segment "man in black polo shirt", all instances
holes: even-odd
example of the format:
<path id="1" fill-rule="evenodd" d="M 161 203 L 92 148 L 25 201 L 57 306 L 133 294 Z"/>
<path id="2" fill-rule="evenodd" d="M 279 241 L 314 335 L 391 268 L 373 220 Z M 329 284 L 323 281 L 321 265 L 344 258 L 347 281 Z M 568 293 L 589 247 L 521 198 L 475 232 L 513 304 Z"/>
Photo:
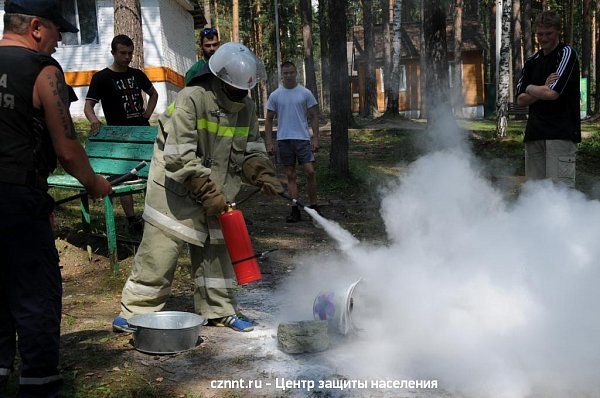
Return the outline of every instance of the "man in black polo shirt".
<path id="1" fill-rule="evenodd" d="M 517 103 L 521 106 L 529 106 L 529 116 L 525 132 L 525 158 L 526 178 L 531 179 L 549 178 L 554 181 L 563 183 L 570 187 L 575 186 L 575 173 L 576 143 L 581 142 L 580 105 L 580 91 L 579 87 L 580 71 L 576 52 L 572 47 L 560 42 L 561 21 L 559 15 L 553 11 L 544 11 L 535 19 L 536 36 L 541 49 L 526 61 L 520 78 L 517 85 Z"/>

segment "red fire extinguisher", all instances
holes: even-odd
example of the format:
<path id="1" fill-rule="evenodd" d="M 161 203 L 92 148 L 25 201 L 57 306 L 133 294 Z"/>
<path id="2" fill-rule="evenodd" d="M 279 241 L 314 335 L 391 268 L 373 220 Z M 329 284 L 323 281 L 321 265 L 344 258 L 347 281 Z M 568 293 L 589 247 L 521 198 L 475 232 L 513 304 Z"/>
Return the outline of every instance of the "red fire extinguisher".
<path id="1" fill-rule="evenodd" d="M 256 254 L 253 248 L 247 229 L 246 224 L 241 211 L 233 209 L 233 206 L 229 206 L 226 211 L 219 218 L 220 223 L 225 242 L 230 256 L 238 284 L 244 284 L 260 280 L 261 276 Z"/>

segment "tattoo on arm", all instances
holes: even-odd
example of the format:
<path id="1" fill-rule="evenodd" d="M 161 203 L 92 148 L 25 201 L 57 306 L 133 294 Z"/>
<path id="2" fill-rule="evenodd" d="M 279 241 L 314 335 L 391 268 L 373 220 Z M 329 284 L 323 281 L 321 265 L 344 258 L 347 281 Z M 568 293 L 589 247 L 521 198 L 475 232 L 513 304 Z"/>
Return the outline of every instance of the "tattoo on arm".
<path id="1" fill-rule="evenodd" d="M 69 108 L 69 95 L 68 88 L 64 80 L 63 74 L 58 69 L 54 72 L 54 76 L 50 73 L 46 74 L 50 85 L 53 88 L 52 93 L 58 109 L 58 112 L 62 127 L 66 137 L 73 140 L 78 138 L 74 128 L 68 108 Z"/>

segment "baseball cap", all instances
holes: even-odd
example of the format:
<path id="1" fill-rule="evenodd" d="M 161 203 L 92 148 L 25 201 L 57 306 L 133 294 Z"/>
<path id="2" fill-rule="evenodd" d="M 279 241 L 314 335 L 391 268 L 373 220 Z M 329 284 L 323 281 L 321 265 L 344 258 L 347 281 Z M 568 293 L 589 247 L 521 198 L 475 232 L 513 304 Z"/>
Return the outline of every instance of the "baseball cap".
<path id="1" fill-rule="evenodd" d="M 5 13 L 14 13 L 35 16 L 47 19 L 56 24 L 59 28 L 60 32 L 70 32 L 75 33 L 79 30 L 61 15 L 61 8 L 58 0 L 7 0 L 4 9 Z"/>

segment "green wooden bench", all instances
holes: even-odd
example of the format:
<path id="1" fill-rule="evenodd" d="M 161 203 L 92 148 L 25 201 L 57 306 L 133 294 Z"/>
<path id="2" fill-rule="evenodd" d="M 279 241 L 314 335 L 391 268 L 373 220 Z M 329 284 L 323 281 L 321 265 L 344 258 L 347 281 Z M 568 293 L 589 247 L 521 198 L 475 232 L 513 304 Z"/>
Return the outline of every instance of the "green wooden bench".
<path id="1" fill-rule="evenodd" d="M 124 174 L 130 171 L 143 160 L 149 163 L 152 157 L 154 143 L 157 133 L 157 126 L 102 126 L 98 134 L 89 137 L 85 148 L 94 171 L 107 177 Z M 138 179 L 113 187 L 113 193 L 104 199 L 104 209 L 106 224 L 106 234 L 108 242 L 109 256 L 113 270 L 118 270 L 117 244 L 113 205 L 112 201 L 114 197 L 144 192 L 146 188 L 146 181 L 149 170 L 149 164 L 138 172 Z M 50 188 L 58 189 L 83 191 L 83 186 L 73 177 L 69 175 L 53 175 L 48 178 L 48 184 Z M 83 195 L 81 202 L 82 219 L 89 231 L 91 222 L 88 197 Z"/>

